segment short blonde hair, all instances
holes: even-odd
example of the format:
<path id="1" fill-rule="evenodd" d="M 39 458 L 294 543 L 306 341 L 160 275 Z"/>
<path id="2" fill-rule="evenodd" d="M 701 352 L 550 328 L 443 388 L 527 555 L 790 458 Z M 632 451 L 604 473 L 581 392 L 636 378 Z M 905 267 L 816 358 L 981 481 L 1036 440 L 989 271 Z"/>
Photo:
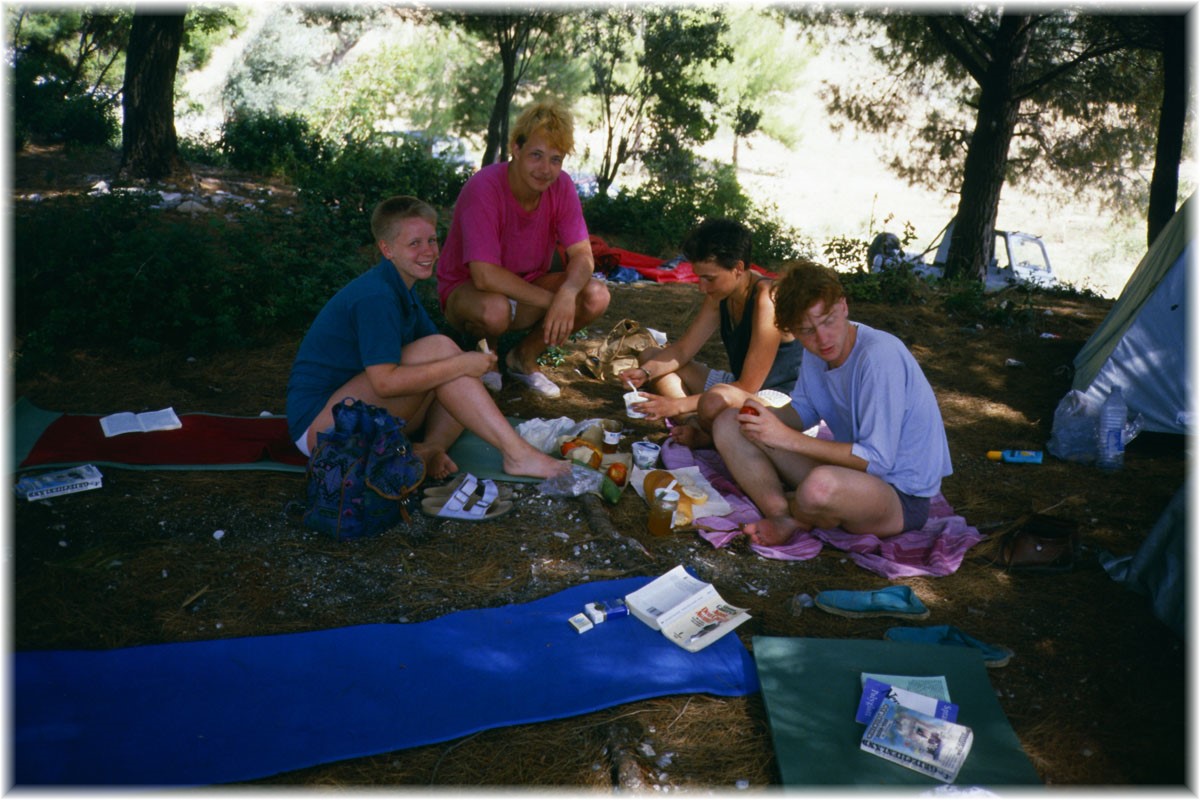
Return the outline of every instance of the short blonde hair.
<path id="1" fill-rule="evenodd" d="M 785 266 L 786 271 L 774 287 L 775 313 L 775 325 L 781 330 L 790 332 L 793 328 L 803 323 L 806 312 L 816 304 L 823 301 L 827 309 L 846 296 L 837 271 L 808 259 L 800 259 Z"/>
<path id="2" fill-rule="evenodd" d="M 525 109 L 515 122 L 510 133 L 509 147 L 510 151 L 522 146 L 536 132 L 542 133 L 550 145 L 565 155 L 572 152 L 574 143 L 573 128 L 573 117 L 567 109 L 556 101 L 540 101 Z"/>
<path id="3" fill-rule="evenodd" d="M 371 215 L 371 233 L 376 242 L 386 240 L 392 236 L 396 225 L 405 220 L 413 218 L 421 218 L 436 226 L 437 222 L 437 211 L 424 201 L 412 196 L 399 195 L 390 197 L 377 204 Z"/>

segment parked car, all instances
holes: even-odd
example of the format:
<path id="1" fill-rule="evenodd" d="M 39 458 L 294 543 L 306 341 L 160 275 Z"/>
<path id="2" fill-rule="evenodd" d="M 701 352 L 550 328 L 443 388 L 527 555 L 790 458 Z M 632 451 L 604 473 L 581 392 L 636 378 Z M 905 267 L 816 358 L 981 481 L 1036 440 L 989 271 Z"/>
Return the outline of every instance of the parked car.
<path id="1" fill-rule="evenodd" d="M 995 291 L 1020 283 L 1049 287 L 1057 283 L 1044 242 L 1036 235 L 1015 231 L 996 230 L 992 257 L 989 262 L 985 280 L 985 291 Z M 868 249 L 868 265 L 871 273 L 906 265 L 915 275 L 941 278 L 944 272 L 954 224 L 953 219 L 925 250 L 919 253 L 903 251 L 898 236 L 887 232 L 877 235 Z M 926 262 L 926 256 L 933 252 L 932 262 Z"/>

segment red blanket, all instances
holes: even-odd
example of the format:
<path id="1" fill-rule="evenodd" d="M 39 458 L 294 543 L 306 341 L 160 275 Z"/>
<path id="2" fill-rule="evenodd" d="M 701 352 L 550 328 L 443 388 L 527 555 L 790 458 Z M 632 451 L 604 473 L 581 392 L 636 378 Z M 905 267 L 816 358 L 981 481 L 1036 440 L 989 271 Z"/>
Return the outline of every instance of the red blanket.
<path id="1" fill-rule="evenodd" d="M 288 436 L 286 418 L 278 416 L 266 417 L 239 417 L 203 414 L 180 414 L 182 427 L 176 430 L 125 434 L 106 439 L 100 425 L 98 415 L 64 414 L 50 423 L 37 439 L 27 456 L 18 465 L 19 469 L 48 464 L 104 463 L 134 465 L 193 466 L 197 467 L 268 462 L 303 468 L 308 462 Z"/>
<path id="2" fill-rule="evenodd" d="M 698 283 L 698 279 L 693 270 L 690 262 L 682 261 L 672 268 L 662 268 L 665 260 L 610 246 L 601 237 L 593 235 L 589 237 L 597 271 L 607 273 L 619 267 L 626 267 L 636 270 L 642 277 L 661 283 Z M 757 265 L 751 265 L 751 269 L 773 279 L 777 274 L 768 271 Z M 565 253 L 561 253 L 563 259 L 565 262 Z"/>

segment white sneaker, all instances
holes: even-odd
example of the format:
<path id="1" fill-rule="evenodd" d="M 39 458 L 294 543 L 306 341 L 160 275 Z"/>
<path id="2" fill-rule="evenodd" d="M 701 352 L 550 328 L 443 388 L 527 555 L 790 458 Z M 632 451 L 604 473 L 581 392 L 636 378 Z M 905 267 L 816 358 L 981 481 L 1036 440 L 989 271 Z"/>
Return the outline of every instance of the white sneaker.
<path id="1" fill-rule="evenodd" d="M 561 392 L 560 388 L 542 372 L 523 373 L 515 371 L 510 368 L 509 375 L 522 382 L 535 393 L 546 398 L 556 398 L 560 396 Z"/>
<path id="2" fill-rule="evenodd" d="M 502 388 L 502 377 L 500 372 L 496 371 L 489 371 L 481 376 L 481 381 L 491 393 L 496 394 L 500 392 Z"/>

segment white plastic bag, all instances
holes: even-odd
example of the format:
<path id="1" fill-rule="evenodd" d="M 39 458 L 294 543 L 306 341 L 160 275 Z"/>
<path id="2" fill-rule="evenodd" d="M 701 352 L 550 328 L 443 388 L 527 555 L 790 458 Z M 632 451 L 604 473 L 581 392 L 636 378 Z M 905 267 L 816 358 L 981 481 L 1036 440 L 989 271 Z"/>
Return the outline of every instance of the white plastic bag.
<path id="1" fill-rule="evenodd" d="M 1063 397 L 1055 411 L 1050 439 L 1046 446 L 1051 455 L 1062 460 L 1091 465 L 1096 459 L 1096 435 L 1099 413 L 1099 408 L 1088 400 L 1085 394 L 1077 390 L 1071 390 Z"/>

